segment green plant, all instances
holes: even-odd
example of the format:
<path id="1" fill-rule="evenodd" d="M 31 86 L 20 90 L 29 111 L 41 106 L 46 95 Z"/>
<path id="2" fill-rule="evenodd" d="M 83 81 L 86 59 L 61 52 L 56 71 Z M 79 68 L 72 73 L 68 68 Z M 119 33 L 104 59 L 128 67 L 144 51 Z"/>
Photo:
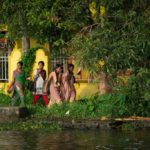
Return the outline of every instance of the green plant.
<path id="1" fill-rule="evenodd" d="M 0 89 L 0 94 L 4 94 L 5 93 L 5 89 L 6 85 L 5 83 Z"/>
<path id="2" fill-rule="evenodd" d="M 38 120 L 27 120 L 25 121 L 21 121 L 17 123 L 8 124 L 4 123 L 6 124 L 0 124 L 0 131 L 13 130 L 17 130 L 17 131 L 19 130 L 24 131 L 33 130 L 37 130 L 35 131 L 42 129 L 51 130 L 49 131 L 54 130 L 61 130 L 61 127 L 57 124 L 48 124 Z"/>
<path id="3" fill-rule="evenodd" d="M 33 68 L 34 62 L 35 64 L 36 52 L 39 48 L 40 47 L 34 47 L 36 48 L 32 48 L 28 50 L 24 53 L 23 54 L 21 58 L 21 60 L 23 63 L 24 64 L 23 69 L 25 73 L 26 78 L 27 77 L 30 76 Z"/>
<path id="4" fill-rule="evenodd" d="M 136 115 L 145 116 L 149 117 L 150 115 L 150 91 L 150 80 L 149 78 L 150 74 L 150 70 L 145 68 L 141 69 L 140 69 L 136 75 L 132 75 L 129 81 L 128 86 L 125 91 L 126 92 L 128 97 L 127 101 L 128 105 L 128 108 L 132 115 Z"/>
<path id="5" fill-rule="evenodd" d="M 26 78 L 30 76 L 31 76 L 32 71 L 34 63 L 35 63 L 36 56 L 36 52 L 39 48 L 40 47 L 36 47 L 28 49 L 25 53 L 24 52 L 21 58 L 21 60 L 23 63 L 23 71 L 25 72 L 25 76 Z M 28 79 L 27 81 L 26 79 L 25 86 L 26 84 L 25 88 L 26 86 L 25 93 L 25 103 L 27 104 L 31 104 L 32 102 L 33 95 L 27 88 L 27 87 L 29 83 Z"/>
<path id="6" fill-rule="evenodd" d="M 9 106 L 11 103 L 11 98 L 7 95 L 3 94 L 5 93 L 0 93 L 0 106 Z"/>
<path id="7" fill-rule="evenodd" d="M 60 105 L 54 104 L 50 109 L 46 110 L 42 107 L 37 106 L 33 108 L 30 108 L 33 113 L 33 117 L 42 117 L 63 118 L 75 118 L 80 119 L 91 118 L 99 118 L 104 116 L 109 118 L 118 117 L 123 117 L 128 116 L 130 115 L 126 102 L 126 98 L 127 98 L 125 94 L 108 94 L 101 96 L 95 95 L 90 98 L 85 98 L 78 101 L 72 102 L 74 103 L 64 102 L 64 103 Z"/>
<path id="8" fill-rule="evenodd" d="M 1 34 L 0 32 L 0 38 L 5 38 L 5 34 Z"/>

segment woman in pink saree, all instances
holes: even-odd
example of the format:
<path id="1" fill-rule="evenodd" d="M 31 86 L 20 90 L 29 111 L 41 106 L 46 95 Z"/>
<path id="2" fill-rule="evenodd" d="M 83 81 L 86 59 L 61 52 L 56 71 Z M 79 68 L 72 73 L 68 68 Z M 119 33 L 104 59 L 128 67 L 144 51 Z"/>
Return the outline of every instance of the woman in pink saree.
<path id="1" fill-rule="evenodd" d="M 74 72 L 73 74 L 74 66 L 73 64 L 68 64 L 68 69 L 64 74 L 63 72 L 62 81 L 63 87 L 61 93 L 62 91 L 63 98 L 66 102 L 67 101 L 73 102 L 75 100 L 76 96 L 76 90 L 74 85 L 75 81 Z"/>
<path id="2" fill-rule="evenodd" d="M 50 92 L 50 100 L 48 106 L 49 108 L 52 104 L 56 103 L 58 104 L 62 103 L 62 99 L 60 95 L 60 85 L 59 78 L 61 74 L 62 70 L 61 65 L 58 64 L 57 66 L 56 64 L 55 71 L 51 72 L 45 85 L 44 92 L 46 92 L 48 88 L 48 84 L 50 81 L 50 90 L 49 88 Z"/>

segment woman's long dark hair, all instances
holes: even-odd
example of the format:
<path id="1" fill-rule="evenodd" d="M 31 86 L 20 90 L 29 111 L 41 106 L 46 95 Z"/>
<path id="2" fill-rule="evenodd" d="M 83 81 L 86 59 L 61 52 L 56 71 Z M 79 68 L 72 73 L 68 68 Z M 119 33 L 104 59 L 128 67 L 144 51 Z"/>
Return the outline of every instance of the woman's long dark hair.
<path id="1" fill-rule="evenodd" d="M 74 65 L 72 64 L 68 64 L 67 68 L 69 73 L 69 74 L 73 74 L 73 72 L 69 72 L 71 71 L 68 69 L 72 67 L 74 70 Z"/>
<path id="2" fill-rule="evenodd" d="M 73 77 L 74 83 L 76 82 L 75 77 L 73 72 L 70 72 L 69 68 L 71 68 L 72 67 L 74 69 L 74 65 L 73 64 L 68 64 L 68 72 L 69 72 L 69 74 L 71 74 L 71 76 L 69 76 L 69 80 L 71 80 L 71 78 Z M 71 76 L 73 76 L 71 77 Z"/>
<path id="3" fill-rule="evenodd" d="M 58 81 L 59 75 L 56 71 L 57 68 L 61 67 L 62 69 L 62 65 L 60 64 L 56 64 L 54 72 L 55 72 L 56 76 L 56 81 L 57 79 L 56 83 L 58 83 L 59 79 Z"/>

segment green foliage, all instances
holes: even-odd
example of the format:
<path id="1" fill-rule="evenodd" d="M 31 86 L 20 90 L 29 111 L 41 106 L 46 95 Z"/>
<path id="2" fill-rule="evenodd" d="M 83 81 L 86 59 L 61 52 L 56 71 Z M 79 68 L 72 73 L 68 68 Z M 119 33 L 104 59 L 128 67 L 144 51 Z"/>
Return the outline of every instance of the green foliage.
<path id="1" fill-rule="evenodd" d="M 150 116 L 150 91 L 150 80 L 149 75 L 150 77 L 150 70 L 148 69 L 143 69 L 145 68 L 141 69 L 140 69 L 138 73 L 136 75 L 132 75 L 131 79 L 130 77 L 128 88 L 126 88 L 125 92 L 127 93 L 128 97 L 127 101 L 128 105 L 129 113 L 130 111 L 132 115 Z"/>
<path id="2" fill-rule="evenodd" d="M 40 48 L 38 47 L 34 47 L 36 48 L 31 48 L 24 53 L 23 54 L 21 58 L 21 60 L 23 63 L 23 71 L 25 72 L 25 76 L 26 78 L 30 76 L 31 76 L 31 74 L 33 70 L 33 66 L 35 62 L 36 56 L 36 51 Z M 26 89 L 25 92 L 25 103 L 27 104 L 31 104 L 32 102 L 33 95 L 30 91 Z M 29 83 L 28 79 L 27 81 L 26 79 L 26 88 Z"/>
<path id="3" fill-rule="evenodd" d="M 9 37 L 14 40 L 24 37 L 30 38 L 34 38 L 35 39 L 41 43 L 46 43 L 47 41 L 50 45 L 51 49 L 51 53 L 59 52 L 60 53 L 62 48 L 66 48 L 67 47 L 67 43 L 83 26 L 84 28 L 84 24 L 89 24 L 87 23 L 91 21 L 91 18 L 86 16 L 90 16 L 89 7 L 89 2 L 86 0 L 75 0 L 71 1 L 65 0 L 40 0 L 36 1 L 32 0 L 26 0 L 22 1 L 18 0 L 15 1 L 5 0 L 6 1 L 0 0 L 1 5 L 0 8 L 0 14 L 1 18 L 0 23 L 7 25 L 9 34 Z M 87 14 L 85 15 L 82 14 Z"/>
<path id="4" fill-rule="evenodd" d="M 0 38 L 5 38 L 5 34 L 0 34 Z"/>
<path id="5" fill-rule="evenodd" d="M 7 25 L 7 27 L 9 34 L 9 38 L 13 40 L 15 40 L 24 36 L 26 37 L 30 37 L 30 33 L 34 32 L 33 31 L 33 28 L 30 28 L 29 23 L 27 19 L 27 18 L 26 14 L 28 9 L 28 5 L 27 4 L 31 1 L 27 0 L 23 1 L 15 0 L 17 1 L 4 0 L 6 1 L 1 0 L 0 2 L 1 4 L 0 9 L 1 19 L 0 23 L 3 24 Z"/>
<path id="6" fill-rule="evenodd" d="M 55 57 L 55 54 L 61 54 L 62 56 L 62 48 L 64 52 L 67 46 L 67 42 L 84 26 L 84 24 L 89 22 L 90 18 L 85 15 L 82 15 L 82 13 L 89 15 L 88 3 L 85 1 L 80 1 L 82 0 L 77 1 L 59 0 L 55 1 L 55 0 L 51 1 L 47 0 L 41 0 L 30 4 L 30 9 L 28 12 L 28 18 L 30 21 L 30 25 L 35 28 L 36 26 L 36 31 L 34 35 L 32 36 L 42 43 L 45 42 L 49 42 L 51 46 L 51 52 Z"/>
<path id="7" fill-rule="evenodd" d="M 126 0 L 122 0 L 120 1 L 116 0 L 112 1 L 103 2 L 99 5 L 103 5 L 107 8 L 106 13 L 103 17 L 104 21 L 102 27 L 101 23 L 101 19 L 96 25 L 92 24 L 86 28 L 81 33 L 74 37 L 71 44 L 73 47 L 73 53 L 81 65 L 90 69 L 97 69 L 95 64 L 98 64 L 98 61 L 102 59 L 105 61 L 105 65 L 103 69 L 111 72 L 112 73 L 116 72 L 116 70 L 120 69 L 129 68 L 136 69 L 142 67 L 149 67 L 149 61 L 150 56 L 149 51 L 150 46 L 149 42 L 150 34 L 149 28 L 150 22 L 149 14 L 150 16 L 150 7 L 148 0 L 139 0 L 138 2 L 133 0 L 128 3 Z"/>
<path id="8" fill-rule="evenodd" d="M 26 78 L 27 77 L 30 76 L 33 68 L 34 62 L 35 64 L 36 52 L 39 48 L 37 46 L 36 48 L 32 48 L 28 50 L 22 55 L 21 60 L 22 61 L 24 65 L 23 64 L 23 69 L 25 73 Z"/>
<path id="9" fill-rule="evenodd" d="M 76 58 L 77 62 L 85 68 L 87 68 L 93 72 L 98 72 L 102 70 L 110 74 L 114 77 L 113 81 L 118 81 L 114 78 L 116 78 L 116 74 L 118 70 L 125 70 L 129 67 L 132 71 L 132 77 L 129 84 L 124 91 L 128 98 L 127 101 L 128 101 L 127 106 L 130 115 L 139 115 L 148 116 L 149 114 L 150 103 L 149 94 L 150 88 L 149 84 L 150 66 L 150 52 L 149 54 L 150 44 L 149 40 L 150 38 L 150 32 L 149 28 L 150 24 L 150 4 L 148 0 L 112 0 L 114 1 L 104 0 L 106 1 L 101 1 L 99 5 L 105 6 L 106 12 L 104 16 L 97 18 L 96 24 L 92 24 L 86 28 L 81 33 L 76 35 L 71 41 L 71 45 L 73 49 L 73 54 Z M 99 60 L 104 60 L 105 64 L 103 67 L 99 65 Z"/>
<path id="10" fill-rule="evenodd" d="M 25 103 L 28 107 L 28 104 L 30 106 L 32 104 L 33 100 L 33 93 L 30 91 L 26 89 L 25 92 Z"/>
<path id="11" fill-rule="evenodd" d="M 82 0 L 40 0 L 36 1 L 32 0 L 26 0 L 22 1 L 18 0 L 14 1 L 6 0 L 0 0 L 0 17 L 1 15 L 0 23 L 8 25 L 9 36 L 15 39 L 19 38 L 23 36 L 35 38 L 42 43 L 49 42 L 53 50 L 59 50 L 59 51 L 71 49 L 74 56 L 75 56 L 76 62 L 84 68 L 88 68 L 92 72 L 98 72 L 102 70 L 110 74 L 115 76 L 118 70 L 130 68 L 132 71 L 132 76 L 129 81 L 129 85 L 120 90 L 115 94 L 98 97 L 94 97 L 92 101 L 88 100 L 82 100 L 78 102 L 71 103 L 65 103 L 61 106 L 55 105 L 48 111 L 45 112 L 45 109 L 36 107 L 34 108 L 37 114 L 44 114 L 61 117 L 66 117 L 67 116 L 66 112 L 70 111 L 68 117 L 74 117 L 78 118 L 106 116 L 121 116 L 136 115 L 149 116 L 150 100 L 149 87 L 150 63 L 150 55 L 149 51 L 150 47 L 150 32 L 149 28 L 150 24 L 150 9 L 149 0 L 100 0 L 102 1 L 95 0 L 96 4 L 96 10 L 99 15 L 100 6 L 104 6 L 106 10 L 105 14 L 102 16 L 98 15 L 93 19 L 89 10 L 89 5 L 92 1 Z M 28 52 L 23 57 L 26 76 L 30 75 L 30 72 L 35 59 L 35 49 Z M 27 93 L 27 103 L 31 103 L 31 94 Z M 104 60 L 105 64 L 102 68 L 99 64 L 99 60 Z M 115 78 L 114 81 L 118 81 Z"/>
<path id="12" fill-rule="evenodd" d="M 53 105 L 50 109 L 42 109 L 45 107 L 40 107 L 38 106 L 34 107 L 30 107 L 30 110 L 33 114 L 33 118 L 42 117 L 62 118 L 80 119 L 91 118 L 99 118 L 104 116 L 109 118 L 118 117 L 123 117 L 128 116 L 131 114 L 128 109 L 128 107 L 126 103 L 126 95 L 122 94 L 105 94 L 107 95 L 100 96 L 96 95 L 92 97 L 89 99 L 86 98 L 72 103 L 65 102 L 61 105 L 56 105 L 58 104 Z"/>
<path id="13" fill-rule="evenodd" d="M 61 118 L 80 119 L 85 119 L 87 118 L 92 119 L 104 117 L 110 118 L 110 119 L 119 117 L 138 116 L 143 116 L 148 117 L 150 116 L 149 107 L 150 109 L 149 97 L 147 97 L 147 101 L 144 100 L 146 99 L 139 99 L 139 97 L 137 97 L 136 93 L 129 93 L 132 94 L 132 100 L 131 97 L 127 91 L 129 92 L 131 91 L 127 89 L 129 88 L 124 88 L 120 90 L 120 93 L 106 94 L 101 96 L 97 95 L 95 95 L 90 98 L 85 98 L 78 101 L 72 102 L 73 103 L 65 102 L 60 105 L 55 104 L 49 109 L 47 109 L 43 103 L 43 100 L 39 100 L 36 106 L 32 106 L 33 97 L 32 93 L 28 93 L 25 97 L 26 106 L 27 106 L 31 115 L 32 120 L 36 119 L 53 118 Z M 0 106 L 6 106 L 10 105 L 11 100 L 8 96 L 1 94 L 0 95 Z"/>
<path id="14" fill-rule="evenodd" d="M 132 99 L 134 100 L 128 99 L 130 98 L 127 94 L 123 94 L 119 93 L 121 94 L 108 94 L 101 96 L 94 96 L 89 99 L 82 99 L 78 101 L 71 103 L 66 102 L 61 105 L 57 105 L 57 104 L 54 105 L 48 110 L 43 107 L 35 106 L 37 107 L 31 107 L 30 110 L 33 114 L 33 117 L 39 117 L 39 118 L 43 117 L 62 118 L 80 119 L 91 118 L 91 119 L 96 118 L 100 118 L 104 116 L 111 119 L 114 118 L 120 117 L 139 116 L 144 116 L 148 117 L 150 116 L 150 112 L 149 111 L 150 105 L 145 107 L 145 105 L 143 105 L 139 107 L 138 106 L 142 104 L 138 103 L 137 99 Z M 143 104 L 145 103 L 144 101 Z"/>
<path id="15" fill-rule="evenodd" d="M 24 121 L 21 121 L 17 123 L 7 124 L 0 124 L 0 131 L 15 130 L 19 131 L 18 130 L 24 131 L 31 130 L 37 130 L 35 131 L 42 129 L 51 130 L 49 131 L 54 130 L 61 130 L 60 126 L 56 124 L 50 124 L 44 123 L 40 121 L 32 120 L 28 120 Z"/>
<path id="16" fill-rule="evenodd" d="M 11 98 L 8 96 L 2 93 L 0 93 L 0 106 L 9 106 L 11 103 Z"/>

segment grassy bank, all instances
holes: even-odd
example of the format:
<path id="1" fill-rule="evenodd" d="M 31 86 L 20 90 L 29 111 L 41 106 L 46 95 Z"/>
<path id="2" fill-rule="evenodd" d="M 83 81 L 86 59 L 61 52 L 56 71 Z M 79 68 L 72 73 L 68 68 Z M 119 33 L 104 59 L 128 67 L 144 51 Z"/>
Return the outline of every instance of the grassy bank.
<path id="1" fill-rule="evenodd" d="M 138 103 L 135 101 L 131 101 L 128 96 L 129 95 L 124 94 L 120 94 L 116 93 L 103 95 L 104 96 L 95 95 L 89 98 L 84 98 L 78 101 L 72 102 L 73 103 L 65 102 L 60 105 L 55 104 L 49 109 L 46 108 L 44 104 L 42 98 L 38 101 L 36 106 L 32 106 L 32 96 L 34 96 L 30 93 L 26 93 L 25 99 L 26 101 L 26 105 L 28 108 L 30 115 L 31 116 L 24 121 L 21 121 L 17 123 L 9 124 L 0 124 L 0 131 L 5 130 L 38 130 L 42 129 L 51 130 L 58 130 L 62 128 L 56 123 L 48 124 L 42 120 L 44 120 L 48 118 L 75 119 L 99 119 L 103 117 L 110 119 L 121 117 L 136 116 L 143 116 L 148 117 L 150 116 L 149 107 L 149 102 L 148 105 L 134 106 Z M 0 94 L 0 106 L 10 106 L 11 102 L 11 100 L 9 96 L 2 94 Z"/>
<path id="2" fill-rule="evenodd" d="M 84 98 L 78 101 L 72 102 L 73 103 L 64 102 L 63 104 L 59 105 L 55 104 L 49 109 L 47 109 L 44 105 L 42 100 L 41 99 L 38 101 L 36 106 L 31 106 L 32 100 L 32 95 L 31 93 L 27 93 L 25 98 L 26 102 L 28 108 L 32 118 L 45 118 L 49 117 L 60 118 L 71 118 L 82 119 L 93 118 L 91 119 L 104 117 L 111 118 L 133 116 L 143 116 L 148 117 L 150 116 L 149 107 L 149 103 L 145 106 L 135 106 L 136 102 L 130 100 L 127 95 L 123 94 L 114 94 L 116 93 L 103 95 L 104 96 L 95 95 L 89 98 Z M 11 99 L 7 96 L 3 94 L 0 94 L 0 106 L 6 106 L 10 105 L 11 101 Z"/>
<path id="3" fill-rule="evenodd" d="M 7 123 L 3 124 L 0 124 L 0 131 L 14 130 L 18 130 L 16 131 L 20 130 L 22 131 L 33 130 L 31 131 L 36 130 L 44 129 L 49 130 L 61 130 L 61 127 L 57 124 L 47 124 L 41 121 L 37 121 L 39 122 L 32 120 L 28 120 L 24 121 L 21 121 L 17 123 L 5 124 Z"/>
<path id="4" fill-rule="evenodd" d="M 63 104 L 59 105 L 56 104 L 51 107 L 50 109 L 46 109 L 43 107 L 39 106 L 33 107 L 29 107 L 30 111 L 32 114 L 32 116 L 36 118 L 41 117 L 45 117 L 64 118 L 76 118 L 76 119 L 99 118 L 104 116 L 108 118 L 114 117 L 118 117 L 123 115 L 127 115 L 125 108 L 120 104 L 122 103 L 118 102 L 118 105 L 116 101 L 112 100 L 115 99 L 116 95 L 114 95 L 108 94 L 110 95 L 105 95 L 100 97 L 98 96 L 94 96 L 89 99 L 85 98 L 78 101 L 76 101 L 72 103 L 64 102 Z M 125 95 L 119 95 L 118 100 L 118 101 L 122 101 L 123 104 L 123 102 L 125 97 L 123 96 Z"/>

